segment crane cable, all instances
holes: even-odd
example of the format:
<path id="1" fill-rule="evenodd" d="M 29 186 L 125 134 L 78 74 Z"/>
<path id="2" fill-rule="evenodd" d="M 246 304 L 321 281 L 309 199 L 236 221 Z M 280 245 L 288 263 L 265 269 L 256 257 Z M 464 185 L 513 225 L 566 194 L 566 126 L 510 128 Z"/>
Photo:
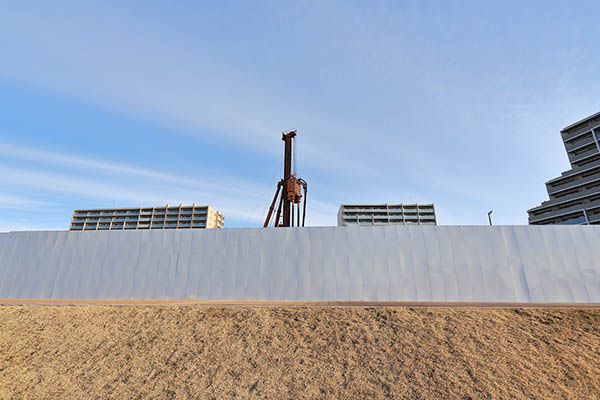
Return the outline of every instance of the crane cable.
<path id="1" fill-rule="evenodd" d="M 248 217 L 246 221 L 246 224 L 248 224 L 253 216 L 259 205 L 263 200 L 264 197 L 268 190 L 272 185 L 272 184 L 273 183 L 269 182 L 265 187 L 260 197 L 257 201 L 252 211 Z M 271 181 L 274 180 L 276 175 L 278 175 L 281 171 L 279 167 L 275 170 L 275 171 L 271 179 Z M 263 211 L 263 215 L 265 214 L 267 207 L 268 209 L 268 203 L 266 207 Z"/>
<path id="2" fill-rule="evenodd" d="M 306 210 L 307 196 L 307 184 L 303 179 L 302 181 L 304 192 L 304 201 L 303 208 L 302 227 L 306 226 L 305 225 Z"/>

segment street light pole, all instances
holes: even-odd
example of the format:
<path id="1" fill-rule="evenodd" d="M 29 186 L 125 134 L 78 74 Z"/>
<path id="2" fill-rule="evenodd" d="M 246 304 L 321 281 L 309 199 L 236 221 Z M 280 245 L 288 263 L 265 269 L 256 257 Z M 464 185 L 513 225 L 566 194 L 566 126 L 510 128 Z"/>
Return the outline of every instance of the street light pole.
<path id="1" fill-rule="evenodd" d="M 492 220 L 491 216 L 493 212 L 493 210 L 490 210 L 488 213 L 489 224 L 490 226 L 494 224 L 492 224 Z"/>

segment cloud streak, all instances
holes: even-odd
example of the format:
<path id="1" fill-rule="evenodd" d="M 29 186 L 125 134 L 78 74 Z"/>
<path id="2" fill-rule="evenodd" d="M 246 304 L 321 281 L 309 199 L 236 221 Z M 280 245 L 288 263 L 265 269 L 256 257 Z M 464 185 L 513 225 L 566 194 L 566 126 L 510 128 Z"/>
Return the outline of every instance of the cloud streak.
<path id="1" fill-rule="evenodd" d="M 17 210 L 21 209 L 36 208 L 46 207 L 53 204 L 45 201 L 41 201 L 30 198 L 12 195 L 0 194 L 0 208 L 7 209 L 13 209 Z"/>
<path id="2" fill-rule="evenodd" d="M 113 197 L 132 202 L 199 198 L 221 203 L 236 217 L 248 219 L 247 208 L 260 210 L 263 183 L 256 183 L 257 169 L 264 166 L 263 159 L 277 161 L 282 153 L 278 133 L 291 127 L 299 130 L 300 169 L 310 183 L 316 223 L 334 223 L 337 205 L 347 200 L 384 202 L 435 201 L 437 210 L 452 223 L 475 223 L 493 206 L 501 223 L 525 223 L 526 209 L 544 200 L 543 182 L 567 167 L 558 131 L 565 125 L 600 108 L 596 72 L 600 67 L 593 39 L 597 24 L 572 6 L 557 4 L 539 9 L 515 3 L 458 5 L 446 2 L 431 4 L 386 2 L 367 6 L 359 3 L 331 2 L 310 5 L 237 4 L 226 11 L 204 4 L 184 3 L 179 9 L 149 6 L 131 11 L 126 3 L 96 5 L 77 3 L 38 3 L 35 12 L 18 4 L 5 5 L 0 16 L 0 49 L 7 55 L 0 66 L 0 79 L 50 93 L 61 101 L 66 98 L 152 125 L 168 139 L 171 135 L 205 139 L 247 155 L 240 176 L 233 173 L 236 158 L 222 150 L 224 172 L 215 174 L 209 163 L 198 160 L 194 167 L 202 173 L 192 177 L 172 169 L 142 168 L 140 159 L 122 163 L 131 156 L 115 146 L 114 161 L 47 151 L 0 141 L 2 157 L 29 161 L 29 165 L 5 165 L 4 184 L 48 191 L 67 190 L 108 200 Z M 72 137 L 86 151 L 85 135 L 75 128 Z M 570 16 L 557 32 L 552 22 L 563 15 Z M 144 141 L 144 131 L 126 132 Z M 44 179 L 57 181 L 62 186 L 48 187 Z"/>
<path id="3" fill-rule="evenodd" d="M 200 200 L 214 206 L 225 214 L 227 218 L 254 223 L 260 223 L 264 217 L 263 213 L 252 212 L 250 204 L 265 203 L 259 209 L 266 208 L 268 199 L 259 194 L 259 185 L 240 179 L 228 177 L 221 177 L 227 184 L 203 183 L 204 179 L 200 174 L 196 179 L 168 174 L 132 165 L 114 163 L 3 143 L 0 147 L 0 154 L 14 159 L 42 163 L 42 170 L 30 167 L 18 167 L 0 164 L 0 184 L 35 189 L 42 192 L 70 194 L 85 198 L 124 203 L 130 206 L 173 204 L 192 204 Z M 23 205 L 42 206 L 48 203 L 32 200 L 27 200 L 13 196 L 0 197 L 0 208 L 16 207 L 19 203 Z M 322 217 L 326 214 L 318 210 L 332 208 L 325 203 L 315 200 L 312 206 L 315 211 L 314 216 L 308 218 L 308 223 L 323 224 Z M 68 166 L 74 173 L 52 170 L 55 165 Z M 332 220 L 330 215 L 327 220 Z"/>

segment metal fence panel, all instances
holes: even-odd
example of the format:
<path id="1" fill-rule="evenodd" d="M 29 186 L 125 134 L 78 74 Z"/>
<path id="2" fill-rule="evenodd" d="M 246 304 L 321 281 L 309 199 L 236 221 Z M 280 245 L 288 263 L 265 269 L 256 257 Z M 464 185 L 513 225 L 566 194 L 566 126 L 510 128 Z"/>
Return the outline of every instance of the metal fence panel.
<path id="1" fill-rule="evenodd" d="M 392 225 L 307 228 L 276 228 L 148 230 L 75 232 L 71 231 L 8 232 L 0 234 L 0 298 L 126 299 L 274 300 L 311 301 L 465 301 L 488 302 L 600 302 L 600 226 L 402 226 Z"/>

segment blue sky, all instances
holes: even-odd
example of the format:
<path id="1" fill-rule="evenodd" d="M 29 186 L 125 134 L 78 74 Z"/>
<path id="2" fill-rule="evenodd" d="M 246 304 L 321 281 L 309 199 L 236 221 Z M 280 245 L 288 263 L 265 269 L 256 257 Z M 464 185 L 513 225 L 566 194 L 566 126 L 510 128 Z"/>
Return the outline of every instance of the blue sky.
<path id="1" fill-rule="evenodd" d="M 600 54 L 598 50 L 600 3 L 552 1 L 394 1 L 230 2 L 86 1 L 3 2 L 0 13 L 0 230 L 67 229 L 73 209 L 178 204 L 210 204 L 225 214 L 227 227 L 260 226 L 281 172 L 282 130 L 298 129 L 298 171 L 309 182 L 308 225 L 335 225 L 339 204 L 357 202 L 398 203 L 435 202 L 439 224 L 487 224 L 487 211 L 493 208 L 495 224 L 526 224 L 526 210 L 547 199 L 544 183 L 570 167 L 559 134 L 561 128 L 600 110 Z"/>

